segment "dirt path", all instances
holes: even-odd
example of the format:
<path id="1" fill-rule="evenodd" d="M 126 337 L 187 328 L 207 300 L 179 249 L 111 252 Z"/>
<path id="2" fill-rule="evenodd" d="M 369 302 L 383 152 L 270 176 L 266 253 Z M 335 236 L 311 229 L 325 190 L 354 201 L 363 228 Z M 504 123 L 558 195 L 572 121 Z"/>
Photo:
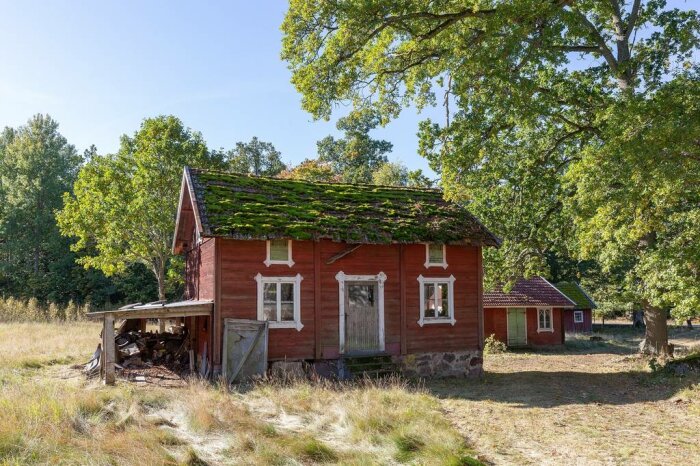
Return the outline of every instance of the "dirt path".
<path id="1" fill-rule="evenodd" d="M 430 389 L 440 397 L 446 415 L 487 462 L 498 464 L 700 464 L 700 390 L 697 376 L 681 378 L 651 374 L 645 361 L 631 355 L 610 353 L 576 354 L 566 353 L 512 353 L 487 357 L 485 364 L 486 375 L 483 381 L 432 383 Z"/>

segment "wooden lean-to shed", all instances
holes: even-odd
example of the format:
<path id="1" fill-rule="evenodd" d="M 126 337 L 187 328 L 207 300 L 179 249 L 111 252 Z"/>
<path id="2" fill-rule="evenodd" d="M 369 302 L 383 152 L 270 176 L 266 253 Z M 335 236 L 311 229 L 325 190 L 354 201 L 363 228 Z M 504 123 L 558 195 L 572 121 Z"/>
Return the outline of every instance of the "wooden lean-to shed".
<path id="1" fill-rule="evenodd" d="M 267 322 L 267 362 L 306 362 L 322 367 L 336 367 L 349 357 L 384 356 L 410 373 L 421 375 L 468 375 L 481 374 L 483 335 L 482 284 L 482 247 L 497 246 L 499 240 L 462 206 L 444 200 L 440 190 L 309 182 L 185 168 L 173 248 L 174 252 L 186 257 L 186 291 L 188 300 L 213 300 L 214 307 L 209 336 L 213 369 L 219 372 L 228 356 L 223 349 L 223 336 L 229 319 Z"/>
<path id="2" fill-rule="evenodd" d="M 575 303 L 575 307 L 565 310 L 563 318 L 565 331 L 569 333 L 587 333 L 592 331 L 592 311 L 598 307 L 593 300 L 577 282 L 561 282 L 556 284 L 556 287 L 572 301 Z"/>

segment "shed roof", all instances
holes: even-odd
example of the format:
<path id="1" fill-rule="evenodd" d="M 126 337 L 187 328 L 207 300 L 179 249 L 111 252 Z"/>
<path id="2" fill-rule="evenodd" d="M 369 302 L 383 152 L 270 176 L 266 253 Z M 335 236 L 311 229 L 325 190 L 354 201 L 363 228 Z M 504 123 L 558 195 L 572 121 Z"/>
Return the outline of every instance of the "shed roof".
<path id="1" fill-rule="evenodd" d="M 527 279 L 523 278 L 518 279 L 512 288 L 509 292 L 504 292 L 502 286 L 496 287 L 493 291 L 485 292 L 483 298 L 483 307 L 537 307 L 541 306 L 562 307 L 573 308 L 575 303 L 563 294 L 544 278 L 538 276 Z"/>
<path id="2" fill-rule="evenodd" d="M 598 307 L 592 299 L 581 287 L 578 283 L 572 282 L 560 282 L 555 285 L 560 291 L 576 304 L 575 309 L 594 309 Z"/>
<path id="3" fill-rule="evenodd" d="M 187 192 L 192 193 L 194 209 L 202 235 L 243 239 L 268 239 L 283 238 L 301 240 L 328 239 L 353 243 L 405 243 L 428 242 L 454 243 L 458 242 L 492 246 L 499 246 L 499 239 L 489 231 L 462 205 L 444 200 L 442 191 L 434 189 L 391 187 L 370 185 L 312 182 L 185 168 L 185 182 L 189 184 Z"/>

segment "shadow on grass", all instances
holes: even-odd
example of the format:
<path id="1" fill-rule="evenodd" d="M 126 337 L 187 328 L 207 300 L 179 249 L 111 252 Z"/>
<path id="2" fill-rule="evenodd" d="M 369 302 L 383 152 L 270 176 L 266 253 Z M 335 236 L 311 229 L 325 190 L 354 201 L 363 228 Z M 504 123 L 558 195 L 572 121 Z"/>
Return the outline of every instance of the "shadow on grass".
<path id="1" fill-rule="evenodd" d="M 486 372 L 483 378 L 478 380 L 451 379 L 427 381 L 425 387 L 437 397 L 478 401 L 488 401 L 507 404 L 523 408 L 539 407 L 544 408 L 578 404 L 623 405 L 646 402 L 654 402 L 671 399 L 678 391 L 700 382 L 700 374 L 694 373 L 682 378 L 663 373 L 652 373 L 635 370 L 605 373 L 566 371 L 556 371 L 527 370 L 519 372 Z"/>

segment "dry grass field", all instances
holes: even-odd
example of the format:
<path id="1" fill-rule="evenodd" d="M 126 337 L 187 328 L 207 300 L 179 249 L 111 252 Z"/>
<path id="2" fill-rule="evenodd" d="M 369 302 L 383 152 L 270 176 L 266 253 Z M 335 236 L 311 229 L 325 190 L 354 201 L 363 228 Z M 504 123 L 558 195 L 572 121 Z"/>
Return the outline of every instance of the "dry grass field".
<path id="1" fill-rule="evenodd" d="M 562 351 L 510 352 L 486 357 L 487 376 L 481 381 L 447 380 L 411 385 L 398 380 L 340 385 L 327 383 L 261 384 L 244 391 L 231 391 L 193 380 L 186 388 L 172 389 L 121 382 L 110 388 L 88 380 L 70 366 L 88 359 L 98 340 L 99 326 L 94 324 L 0 323 L 0 464 L 173 464 L 468 464 L 514 464 L 700 464 L 700 381 L 697 375 L 673 376 L 662 371 L 652 372 L 648 361 L 632 355 L 637 335 L 624 334 L 603 342 L 573 341 Z M 693 345 L 700 333 L 680 330 L 673 334 L 677 344 Z"/>

